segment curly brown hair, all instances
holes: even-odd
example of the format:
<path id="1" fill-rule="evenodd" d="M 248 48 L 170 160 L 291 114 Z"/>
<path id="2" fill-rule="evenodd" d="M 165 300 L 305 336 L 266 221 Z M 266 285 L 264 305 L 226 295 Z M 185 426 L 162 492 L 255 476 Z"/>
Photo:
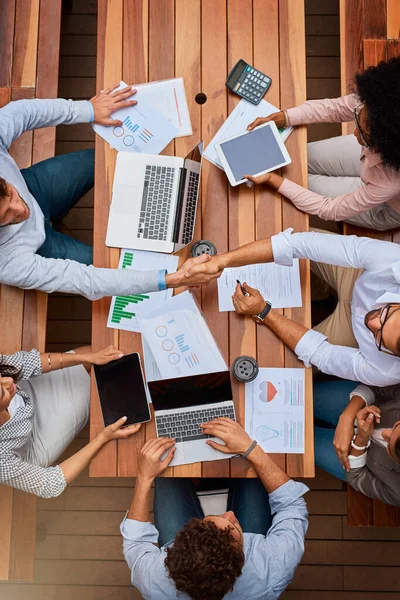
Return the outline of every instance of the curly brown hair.
<path id="1" fill-rule="evenodd" d="M 8 196 L 9 192 L 7 181 L 0 177 L 0 199 L 5 197 Z"/>
<path id="2" fill-rule="evenodd" d="M 188 522 L 182 530 L 177 534 L 173 545 L 167 549 L 167 556 L 165 560 L 165 565 L 178 590 L 185 593 L 194 600 L 221 600 L 226 594 L 232 590 L 236 580 L 241 574 L 245 560 L 242 545 L 238 546 L 230 530 L 218 528 L 214 522 L 195 518 Z"/>

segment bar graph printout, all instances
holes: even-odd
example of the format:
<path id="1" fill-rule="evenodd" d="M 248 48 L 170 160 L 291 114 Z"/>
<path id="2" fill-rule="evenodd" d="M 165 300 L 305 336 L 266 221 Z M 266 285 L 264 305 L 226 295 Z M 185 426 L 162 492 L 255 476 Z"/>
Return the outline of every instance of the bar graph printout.
<path id="1" fill-rule="evenodd" d="M 172 297 L 172 289 L 157 292 L 124 296 L 115 296 L 112 298 L 107 326 L 113 328 L 136 332 L 140 331 L 137 319 L 137 315 L 152 309 L 162 306 L 166 299 Z M 178 263 L 178 257 L 165 254 L 143 251 L 124 249 L 121 252 L 119 267 L 121 269 L 128 269 L 142 271 L 146 271 L 166 269 L 170 272 L 176 271 Z"/>
<path id="2" fill-rule="evenodd" d="M 139 322 L 142 337 L 147 381 L 193 375 L 227 370 L 227 366 L 200 310 L 191 292 L 184 292 L 164 302 L 161 307 L 140 317 Z"/>
<path id="3" fill-rule="evenodd" d="M 305 391 L 305 369 L 299 368 L 261 368 L 257 378 L 251 382 L 245 384 L 245 428 L 251 437 L 256 440 L 265 452 L 272 453 L 289 453 L 304 454 L 304 433 L 305 411 L 304 403 Z"/>

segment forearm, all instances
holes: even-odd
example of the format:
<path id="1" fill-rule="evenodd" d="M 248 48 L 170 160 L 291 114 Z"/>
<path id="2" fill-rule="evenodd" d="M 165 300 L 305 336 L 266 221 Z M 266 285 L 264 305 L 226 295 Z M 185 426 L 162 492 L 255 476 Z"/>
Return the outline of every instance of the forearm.
<path id="1" fill-rule="evenodd" d="M 358 396 L 353 396 L 344 410 L 341 415 L 340 418 L 351 420 L 353 423 L 359 410 L 365 407 L 365 401 L 362 397 Z"/>
<path id="2" fill-rule="evenodd" d="M 269 262 L 273 262 L 274 259 L 272 250 L 272 246 L 270 238 L 266 238 L 240 247 L 235 250 L 222 254 L 218 255 L 217 259 L 221 268 L 236 267 L 253 264 Z"/>
<path id="3" fill-rule="evenodd" d="M 290 480 L 288 476 L 259 446 L 256 446 L 254 450 L 248 455 L 248 460 L 254 468 L 268 493 L 271 493 Z"/>
<path id="4" fill-rule="evenodd" d="M 284 316 L 276 310 L 271 310 L 264 322 L 264 325 L 268 327 L 286 346 L 293 351 L 300 340 L 309 330 L 307 327 Z"/>
<path id="5" fill-rule="evenodd" d="M 152 479 L 145 479 L 139 476 L 136 481 L 135 489 L 128 515 L 128 519 L 129 519 L 145 522 L 150 522 L 150 501 L 151 489 L 153 481 Z"/>
<path id="6" fill-rule="evenodd" d="M 64 353 L 41 353 L 40 356 L 42 368 L 42 372 L 46 373 L 68 367 L 85 364 L 88 364 L 87 356 L 86 354 Z"/>
<path id="7" fill-rule="evenodd" d="M 62 470 L 67 483 L 68 484 L 78 477 L 100 450 L 107 441 L 103 434 L 101 432 L 81 450 L 63 462 L 59 465 Z"/>

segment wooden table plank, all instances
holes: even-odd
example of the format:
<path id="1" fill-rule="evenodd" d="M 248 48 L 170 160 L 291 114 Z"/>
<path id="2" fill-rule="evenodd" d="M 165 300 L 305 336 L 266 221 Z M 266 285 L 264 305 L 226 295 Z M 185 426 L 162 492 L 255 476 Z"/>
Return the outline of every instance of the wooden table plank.
<path id="1" fill-rule="evenodd" d="M 387 39 L 400 39 L 400 3 L 396 0 L 387 0 Z"/>
<path id="2" fill-rule="evenodd" d="M 12 87 L 35 87 L 36 83 L 37 54 L 38 42 L 39 6 L 39 0 L 17 0 L 16 5 L 15 30 L 14 41 L 12 80 Z"/>
<path id="3" fill-rule="evenodd" d="M 363 69 L 362 56 L 362 37 L 363 7 L 363 0 L 340 0 L 340 53 L 341 75 L 341 96 L 348 94 L 353 85 L 354 75 Z M 354 122 L 349 123 L 342 123 L 342 135 L 352 134 L 354 127 Z"/>
<path id="4" fill-rule="evenodd" d="M 95 175 L 94 237 L 94 266 L 117 268 L 118 264 L 119 253 L 118 249 L 110 249 L 105 244 L 108 215 L 108 207 L 110 203 L 116 156 L 116 152 L 100 137 L 96 135 Z M 113 0 L 112 4 L 106 0 L 100 0 L 98 7 L 98 28 L 97 91 L 104 89 L 117 82 L 122 78 L 122 44 L 123 0 Z M 96 350 L 111 344 L 118 345 L 118 331 L 106 327 L 107 320 L 110 304 L 110 298 L 104 298 L 93 303 L 93 320 L 92 347 Z M 105 476 L 112 477 L 117 475 L 117 442 L 109 442 L 100 452 L 92 462 L 90 468 L 90 476 Z M 104 426 L 94 376 L 92 374 L 91 397 L 91 413 L 90 430 L 91 440 Z"/>
<path id="5" fill-rule="evenodd" d="M 15 0 L 3 0 L 0 3 L 0 88 L 5 87 L 11 87 L 13 46 L 14 40 L 15 14 Z"/>

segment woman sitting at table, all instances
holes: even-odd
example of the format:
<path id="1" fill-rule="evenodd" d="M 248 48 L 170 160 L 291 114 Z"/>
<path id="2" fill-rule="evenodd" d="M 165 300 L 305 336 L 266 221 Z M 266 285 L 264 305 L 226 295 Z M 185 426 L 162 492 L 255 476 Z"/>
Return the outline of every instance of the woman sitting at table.
<path id="1" fill-rule="evenodd" d="M 354 135 L 340 136 L 308 144 L 308 190 L 272 172 L 258 177 L 245 176 L 256 184 L 267 184 L 289 199 L 301 210 L 325 220 L 341 221 L 382 231 L 400 226 L 400 148 L 399 144 L 400 128 L 400 56 L 355 75 L 356 93 L 335 99 L 310 100 L 297 107 L 275 113 L 265 118 L 258 118 L 248 126 L 249 130 L 268 121 L 274 121 L 278 127 L 316 123 L 348 122 L 355 120 L 356 124 Z"/>
<path id="2" fill-rule="evenodd" d="M 88 421 L 90 398 L 90 379 L 89 372 L 91 364 L 106 364 L 123 356 L 119 350 L 110 346 L 102 351 L 92 352 L 90 347 L 77 348 L 73 353 L 40 353 L 34 349 L 29 352 L 22 351 L 11 355 L 0 355 L 0 483 L 5 484 L 47 498 L 60 495 L 68 484 L 76 478 L 91 461 L 104 444 L 111 440 L 127 438 L 140 429 L 140 424 L 121 429 L 125 421 L 125 417 L 99 432 L 96 437 L 81 450 L 57 466 L 52 466 Z"/>
<path id="3" fill-rule="evenodd" d="M 400 384 L 383 388 L 372 387 L 346 380 L 314 381 L 314 419 L 315 461 L 317 466 L 348 483 L 357 491 L 391 505 L 400 506 Z"/>

